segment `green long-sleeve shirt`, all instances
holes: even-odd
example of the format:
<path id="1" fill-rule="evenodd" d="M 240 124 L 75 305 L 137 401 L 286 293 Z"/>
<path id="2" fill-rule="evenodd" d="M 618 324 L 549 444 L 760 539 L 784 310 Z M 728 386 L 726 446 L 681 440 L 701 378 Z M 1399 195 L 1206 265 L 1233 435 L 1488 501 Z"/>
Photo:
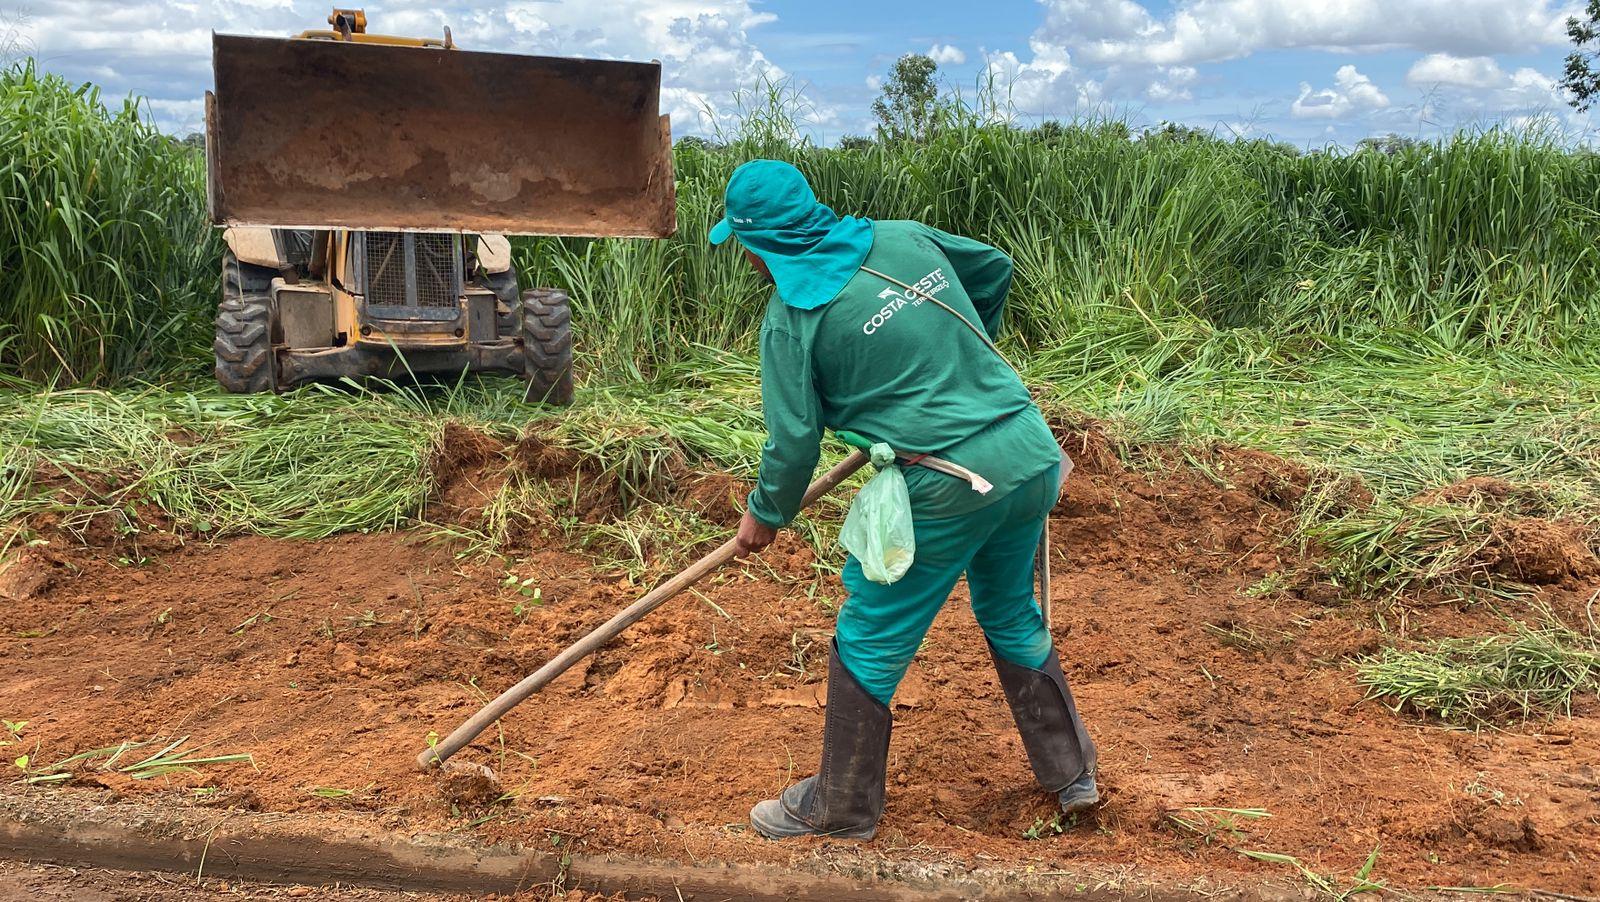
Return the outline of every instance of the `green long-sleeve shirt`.
<path id="1" fill-rule="evenodd" d="M 775 294 L 769 302 L 760 335 L 763 412 L 769 436 L 763 450 L 759 481 L 748 501 L 754 517 L 771 526 L 787 525 L 796 515 L 805 489 L 817 465 L 824 429 L 848 429 L 904 452 L 931 452 L 976 471 L 996 485 L 991 493 L 981 497 L 963 481 L 922 467 L 906 468 L 914 515 L 917 519 L 959 515 L 996 500 L 1058 460 L 1059 449 L 1017 374 L 951 313 L 865 271 L 857 273 L 834 300 L 812 311 L 788 307 Z M 1013 268 L 1010 258 L 995 248 L 912 221 L 879 221 L 865 266 L 891 276 L 944 302 L 997 339 Z"/>

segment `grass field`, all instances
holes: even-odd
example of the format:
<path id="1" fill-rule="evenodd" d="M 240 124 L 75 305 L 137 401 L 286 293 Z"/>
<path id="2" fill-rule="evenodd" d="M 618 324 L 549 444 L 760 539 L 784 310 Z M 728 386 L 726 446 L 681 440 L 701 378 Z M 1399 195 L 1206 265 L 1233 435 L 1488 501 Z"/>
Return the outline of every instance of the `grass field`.
<path id="1" fill-rule="evenodd" d="M 526 283 L 565 286 L 574 297 L 590 369 L 631 380 L 666 373 L 704 347 L 749 350 L 765 292 L 735 253 L 705 244 L 727 175 L 742 160 L 764 155 L 793 160 L 841 213 L 913 218 L 996 243 L 1018 261 L 1008 341 L 1026 353 L 1037 373 L 1061 380 L 1134 369 L 1154 378 L 1188 365 L 1252 368 L 1293 364 L 1333 347 L 1425 343 L 1459 355 L 1506 349 L 1593 361 L 1600 300 L 1600 258 L 1594 242 L 1600 210 L 1600 155 L 1572 151 L 1537 133 L 1487 132 L 1387 153 L 1303 151 L 1265 142 L 1150 136 L 1132 141 L 1125 124 L 1089 122 L 1030 131 L 984 124 L 960 110 L 927 146 L 879 144 L 853 151 L 791 144 L 782 94 L 765 107 L 747 108 L 745 126 L 724 145 L 682 142 L 677 153 L 679 235 L 670 241 L 519 240 L 516 254 Z M 220 248 L 204 219 L 202 159 L 153 131 L 132 101 L 110 111 L 91 88 L 75 87 L 23 64 L 0 75 L 0 177 L 8 197 L 0 258 L 0 369 L 35 381 L 112 382 L 204 370 Z"/>

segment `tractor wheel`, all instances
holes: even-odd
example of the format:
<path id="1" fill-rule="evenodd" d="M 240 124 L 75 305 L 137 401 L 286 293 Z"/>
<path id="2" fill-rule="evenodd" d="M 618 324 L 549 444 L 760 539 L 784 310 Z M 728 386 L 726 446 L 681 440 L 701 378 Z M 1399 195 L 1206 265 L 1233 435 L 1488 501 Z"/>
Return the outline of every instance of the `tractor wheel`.
<path id="1" fill-rule="evenodd" d="M 261 393 L 276 391 L 276 369 L 272 345 L 273 326 L 270 287 L 272 279 L 276 274 L 273 270 L 238 261 L 233 252 L 229 250 L 223 253 L 223 295 L 215 321 L 214 357 L 216 378 L 225 390 L 235 393 Z"/>
<path id="2" fill-rule="evenodd" d="M 532 402 L 563 406 L 571 404 L 574 396 L 572 353 L 571 317 L 568 297 L 565 292 L 553 289 L 531 289 L 522 293 L 520 308 L 525 370 L 529 383 L 525 399 Z"/>

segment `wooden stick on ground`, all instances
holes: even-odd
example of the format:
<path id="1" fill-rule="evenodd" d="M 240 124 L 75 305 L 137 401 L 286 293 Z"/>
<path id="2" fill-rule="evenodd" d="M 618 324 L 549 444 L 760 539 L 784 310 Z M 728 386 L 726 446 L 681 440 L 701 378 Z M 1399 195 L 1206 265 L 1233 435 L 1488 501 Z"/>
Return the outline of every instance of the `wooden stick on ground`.
<path id="1" fill-rule="evenodd" d="M 517 705 L 539 691 L 585 657 L 594 652 L 662 604 L 689 588 L 733 558 L 737 543 L 731 539 L 721 546 L 662 584 L 560 653 L 555 658 L 486 705 L 441 741 L 424 750 L 416 759 L 422 770 L 443 763 Z M 802 501 L 802 509 L 834 489 L 868 462 L 868 457 L 860 451 L 855 451 L 809 486 Z"/>

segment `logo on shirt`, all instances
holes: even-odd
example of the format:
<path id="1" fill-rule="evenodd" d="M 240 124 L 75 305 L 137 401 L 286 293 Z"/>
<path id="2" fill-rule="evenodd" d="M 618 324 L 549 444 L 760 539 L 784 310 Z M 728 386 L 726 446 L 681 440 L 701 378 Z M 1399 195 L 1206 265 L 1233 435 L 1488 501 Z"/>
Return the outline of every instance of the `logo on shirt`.
<path id="1" fill-rule="evenodd" d="M 940 267 L 921 278 L 913 287 L 917 291 L 911 292 L 904 292 L 897 288 L 887 288 L 878 294 L 879 298 L 885 300 L 885 305 L 864 323 L 862 330 L 865 335 L 872 335 L 900 310 L 909 304 L 914 307 L 921 306 L 923 302 L 922 295 L 933 296 L 949 287 L 949 281 Z"/>

